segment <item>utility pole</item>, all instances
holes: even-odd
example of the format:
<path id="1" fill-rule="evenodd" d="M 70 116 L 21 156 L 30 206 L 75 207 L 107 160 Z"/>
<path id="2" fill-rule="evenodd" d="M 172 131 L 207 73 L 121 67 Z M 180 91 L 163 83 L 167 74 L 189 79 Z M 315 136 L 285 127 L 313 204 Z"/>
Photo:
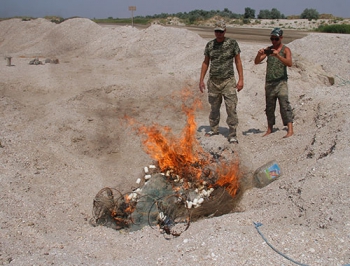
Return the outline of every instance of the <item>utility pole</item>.
<path id="1" fill-rule="evenodd" d="M 136 11 L 136 6 L 129 6 L 129 11 L 131 11 L 132 17 L 132 27 L 134 27 L 134 19 L 133 12 Z"/>

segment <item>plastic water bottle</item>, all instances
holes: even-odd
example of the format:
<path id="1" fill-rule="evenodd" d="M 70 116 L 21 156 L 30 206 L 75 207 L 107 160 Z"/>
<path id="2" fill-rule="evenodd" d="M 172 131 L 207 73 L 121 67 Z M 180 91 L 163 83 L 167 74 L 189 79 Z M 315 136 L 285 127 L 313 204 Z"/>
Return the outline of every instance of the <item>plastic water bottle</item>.
<path id="1" fill-rule="evenodd" d="M 281 170 L 278 164 L 275 160 L 274 160 L 265 164 L 259 168 L 254 172 L 254 179 L 256 187 L 257 187 L 261 188 L 266 186 L 281 176 Z"/>

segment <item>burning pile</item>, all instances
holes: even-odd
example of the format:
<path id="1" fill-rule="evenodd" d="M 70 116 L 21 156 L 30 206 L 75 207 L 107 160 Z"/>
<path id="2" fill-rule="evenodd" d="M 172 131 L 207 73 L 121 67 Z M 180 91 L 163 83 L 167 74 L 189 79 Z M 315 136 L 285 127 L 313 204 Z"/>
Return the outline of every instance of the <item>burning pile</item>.
<path id="1" fill-rule="evenodd" d="M 102 224 L 117 229 L 127 228 L 131 230 L 137 230 L 148 224 L 153 227 L 157 226 L 165 234 L 177 236 L 187 229 L 190 223 L 203 217 L 218 216 L 230 212 L 235 206 L 240 189 L 239 183 L 240 177 L 238 161 L 228 161 L 223 158 L 216 158 L 202 148 L 196 138 L 195 110 L 200 106 L 200 102 L 195 100 L 189 109 L 184 103 L 182 108 L 187 117 L 187 122 L 179 139 L 173 136 L 170 128 L 157 125 L 139 127 L 137 131 L 143 138 L 143 143 L 145 150 L 153 159 L 155 163 L 144 168 L 144 177 L 136 180 L 138 187 L 129 193 L 123 194 L 117 190 L 109 188 L 104 188 L 95 196 L 93 208 L 94 224 Z"/>

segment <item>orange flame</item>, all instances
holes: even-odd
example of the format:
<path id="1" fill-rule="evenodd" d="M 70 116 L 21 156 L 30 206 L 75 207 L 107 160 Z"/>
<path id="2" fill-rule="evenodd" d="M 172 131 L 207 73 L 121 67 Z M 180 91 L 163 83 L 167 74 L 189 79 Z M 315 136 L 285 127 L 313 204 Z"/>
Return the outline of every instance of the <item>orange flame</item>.
<path id="1" fill-rule="evenodd" d="M 205 167 L 211 164 L 211 157 L 209 153 L 203 150 L 196 138 L 196 133 L 197 125 L 195 121 L 195 111 L 201 104 L 199 100 L 194 100 L 190 108 L 183 104 L 182 109 L 187 117 L 187 122 L 179 139 L 172 135 L 171 128 L 162 126 L 155 124 L 151 126 L 142 126 L 138 129 L 138 133 L 144 136 L 143 143 L 146 153 L 150 155 L 154 160 L 158 162 L 161 171 L 171 170 L 185 180 L 184 187 L 187 187 L 186 182 L 202 182 L 201 178 Z M 221 164 L 216 165 L 218 178 L 215 185 L 224 187 L 234 197 L 239 187 L 238 162 L 233 163 Z M 190 96 L 189 90 L 183 90 L 182 95 L 184 100 Z"/>
<path id="2" fill-rule="evenodd" d="M 226 163 L 221 164 L 221 165 L 222 166 L 217 168 L 218 177 L 219 177 L 217 181 L 216 180 L 216 185 L 218 185 L 225 188 L 229 194 L 233 197 L 235 196 L 239 188 L 239 180 L 240 176 L 239 171 L 239 165 L 238 161 L 236 161 L 228 164 Z"/>
<path id="3" fill-rule="evenodd" d="M 134 209 L 135 211 L 135 206 L 132 204 L 131 203 L 129 196 L 130 195 L 125 195 L 124 197 L 124 201 L 126 205 L 126 209 L 125 207 L 124 211 L 126 214 L 130 214 L 133 213 Z"/>
<path id="4" fill-rule="evenodd" d="M 194 113 L 196 109 L 201 103 L 198 101 L 194 101 L 192 108 L 188 108 L 184 104 L 181 109 L 187 114 L 187 122 L 183 130 L 180 139 L 173 136 L 169 127 L 163 127 L 156 124 L 149 127 L 143 126 L 139 127 L 139 133 L 147 137 L 142 141 L 146 151 L 153 159 L 157 161 L 161 170 L 164 171 L 168 169 L 171 169 L 178 174 L 182 176 L 193 177 L 199 179 L 201 174 L 201 168 L 209 163 L 209 155 L 202 148 L 197 141 L 195 132 L 197 127 Z"/>

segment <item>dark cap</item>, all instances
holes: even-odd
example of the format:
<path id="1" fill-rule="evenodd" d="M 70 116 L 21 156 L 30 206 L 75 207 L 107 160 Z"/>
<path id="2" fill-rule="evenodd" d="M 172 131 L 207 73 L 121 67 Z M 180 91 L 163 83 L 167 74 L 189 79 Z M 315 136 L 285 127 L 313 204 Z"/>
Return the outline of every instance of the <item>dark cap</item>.
<path id="1" fill-rule="evenodd" d="M 279 28 L 274 28 L 271 32 L 270 36 L 271 35 L 279 37 L 283 36 L 283 30 Z"/>

